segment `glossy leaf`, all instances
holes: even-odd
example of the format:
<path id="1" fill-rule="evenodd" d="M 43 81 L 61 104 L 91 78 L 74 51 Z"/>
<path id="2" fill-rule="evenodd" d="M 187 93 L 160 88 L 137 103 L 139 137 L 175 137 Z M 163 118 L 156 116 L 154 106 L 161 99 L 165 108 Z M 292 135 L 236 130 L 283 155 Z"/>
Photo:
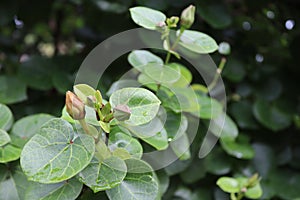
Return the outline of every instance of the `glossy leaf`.
<path id="1" fill-rule="evenodd" d="M 14 145 L 10 144 L 7 144 L 7 145 L 0 147 L 0 163 L 5 163 L 10 162 L 16 160 L 20 158 L 20 155 L 22 150 Z"/>
<path id="2" fill-rule="evenodd" d="M 42 199 L 69 200 L 74 200 L 78 197 L 81 192 L 83 184 L 78 181 L 78 180 L 74 178 L 63 182 L 52 184 L 44 184 L 31 182 L 29 186 L 26 191 L 25 200 L 38 200 Z"/>
<path id="3" fill-rule="evenodd" d="M 166 16 L 162 13 L 159 11 L 152 9 L 144 7 L 133 7 L 135 8 L 130 8 L 130 11 L 131 17 L 135 23 L 147 29 L 154 30 L 155 30 L 157 25 L 161 22 L 163 22 L 166 20 Z"/>
<path id="4" fill-rule="evenodd" d="M 13 123 L 13 116 L 11 110 L 5 105 L 0 103 L 0 117 L 1 115 L 0 122 L 0 129 L 2 129 L 8 131 L 11 127 Z"/>
<path id="5" fill-rule="evenodd" d="M 163 65 L 164 62 L 163 61 L 161 58 L 146 50 L 134 50 L 129 54 L 128 59 L 129 62 L 133 67 L 142 72 L 147 64 L 155 63 L 161 65 Z M 128 85 L 127 87 L 129 87 Z"/>
<path id="6" fill-rule="evenodd" d="M 26 89 L 26 85 L 21 81 L 17 78 L 12 76 L 0 76 L 0 103 L 6 104 L 10 104 L 17 103 L 23 101 L 27 99 Z"/>
<path id="7" fill-rule="evenodd" d="M 254 151 L 250 144 L 249 145 L 248 141 L 235 141 L 223 139 L 221 137 L 221 144 L 224 150 L 230 155 L 239 159 L 252 159 L 254 156 Z"/>
<path id="8" fill-rule="evenodd" d="M 239 183 L 236 179 L 228 177 L 222 177 L 218 179 L 217 184 L 223 191 L 230 193 L 234 193 L 239 192 Z"/>
<path id="9" fill-rule="evenodd" d="M 181 76 L 179 68 L 175 69 L 170 67 L 167 65 L 162 65 L 150 63 L 145 66 L 143 73 L 147 74 L 146 75 L 157 83 L 164 84 L 170 84 L 174 83 L 179 80 L 180 76 Z"/>
<path id="10" fill-rule="evenodd" d="M 142 157 L 143 149 L 141 145 L 138 140 L 124 133 L 120 132 L 111 132 L 109 136 L 109 142 L 108 144 L 110 149 L 113 151 L 118 148 L 122 148 L 124 149 L 134 158 L 140 159 Z"/>
<path id="11" fill-rule="evenodd" d="M 105 159 L 101 162 L 100 163 L 97 159 L 93 159 L 89 165 L 82 171 L 80 172 L 78 176 L 80 181 L 82 182 L 89 187 L 95 192 L 97 192 L 107 190 L 115 187 L 121 183 L 125 177 L 127 170 L 127 168 L 125 162 L 119 158 L 114 156 L 112 156 Z"/>
<path id="12" fill-rule="evenodd" d="M 117 91 L 111 95 L 110 100 L 112 107 L 116 107 L 118 105 L 127 105 L 131 111 L 131 115 L 129 120 L 125 121 L 127 123 L 133 125 L 139 125 L 147 123 L 151 121 L 156 115 L 158 111 L 160 103 L 161 103 L 159 99 L 151 92 L 145 89 L 141 88 L 124 88 L 122 89 Z"/>
<path id="13" fill-rule="evenodd" d="M 126 163 L 128 172 L 125 178 L 121 184 L 114 188 L 106 191 L 107 194 L 110 200 L 121 200 L 136 199 L 151 200 L 155 199 L 158 194 L 158 184 L 154 177 L 151 167 L 148 164 L 141 160 L 133 159 L 129 159 L 125 161 Z"/>
<path id="14" fill-rule="evenodd" d="M 70 178 L 74 176 L 88 165 L 92 158 L 95 150 L 94 139 L 90 136 L 83 134 L 74 132 L 72 126 L 66 121 L 62 119 L 52 119 L 42 126 L 39 130 L 24 147 L 21 156 L 21 167 L 30 180 L 43 183 L 56 183 Z"/>
<path id="15" fill-rule="evenodd" d="M 54 117 L 50 115 L 46 114 L 34 114 L 36 115 L 32 115 L 19 119 L 14 125 L 11 132 L 12 135 L 17 137 L 22 140 L 23 140 L 21 147 L 36 133 L 41 126 L 51 119 L 55 118 Z"/>
<path id="16" fill-rule="evenodd" d="M 185 48 L 196 53 L 204 54 L 211 53 L 217 50 L 218 50 L 218 46 L 214 39 L 209 36 L 208 35 L 201 32 L 189 30 L 185 30 L 182 35 L 180 39 L 181 41 L 179 44 Z M 179 34 L 179 33 L 180 32 L 176 33 Z"/>
<path id="17" fill-rule="evenodd" d="M 0 130 L 0 147 L 5 145 L 11 141 L 11 140 L 7 132 L 1 129 Z"/>

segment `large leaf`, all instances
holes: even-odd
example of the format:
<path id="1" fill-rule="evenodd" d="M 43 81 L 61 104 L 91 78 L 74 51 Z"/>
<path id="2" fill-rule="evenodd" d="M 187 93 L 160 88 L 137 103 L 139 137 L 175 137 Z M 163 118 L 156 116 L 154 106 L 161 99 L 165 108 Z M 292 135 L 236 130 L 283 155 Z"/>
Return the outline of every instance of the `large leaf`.
<path id="1" fill-rule="evenodd" d="M 15 123 L 13 127 L 11 132 L 12 136 L 16 136 L 17 138 L 22 140 L 22 144 L 18 144 L 22 147 L 36 132 L 42 125 L 51 119 L 55 117 L 52 116 L 47 114 L 34 114 L 36 115 L 32 115 L 22 118 Z"/>
<path id="2" fill-rule="evenodd" d="M 15 77 L 11 76 L 0 76 L 0 103 L 9 104 L 11 104 L 23 101 L 27 99 L 26 89 L 26 85 L 21 81 Z"/>
<path id="3" fill-rule="evenodd" d="M 107 194 L 110 200 L 129 200 L 127 199 L 138 200 L 142 199 L 145 200 L 152 200 L 156 198 L 158 194 L 158 184 L 154 177 L 154 175 L 151 168 L 148 164 L 141 160 L 133 159 L 129 159 L 125 161 L 126 163 L 128 172 L 125 178 L 121 184 L 114 188 L 106 191 Z"/>
<path id="4" fill-rule="evenodd" d="M 133 125 L 139 125 L 147 123 L 151 121 L 156 115 L 158 111 L 160 103 L 161 103 L 159 99 L 151 92 L 148 90 L 141 88 L 124 88 L 122 89 L 117 91 L 111 95 L 110 100 L 112 107 L 116 107 L 118 105 L 126 105 L 130 108 L 131 114 L 130 119 L 125 121 L 127 123 Z"/>
<path id="5" fill-rule="evenodd" d="M 163 60 L 159 57 L 155 55 L 148 51 L 144 50 L 133 50 L 128 56 L 128 60 L 131 65 L 135 68 L 140 71 L 143 71 L 146 65 L 152 63 L 160 64 L 161 65 L 163 64 Z"/>
<path id="6" fill-rule="evenodd" d="M 274 131 L 278 131 L 288 127 L 291 123 L 291 116 L 275 104 L 273 104 L 273 105 L 268 102 L 264 100 L 257 100 L 254 105 L 253 110 L 254 115 L 259 122 L 264 126 Z"/>
<path id="7" fill-rule="evenodd" d="M 12 113 L 9 108 L 5 105 L 0 103 L 0 117 L 1 115 L 0 122 L 0 129 L 2 129 L 8 131 L 11 127 L 13 123 L 13 117 Z"/>
<path id="8" fill-rule="evenodd" d="M 130 8 L 130 13 L 132 18 L 135 23 L 147 29 L 154 30 L 155 30 L 157 25 L 161 22 L 163 22 L 166 20 L 166 16 L 162 13 L 159 11 L 144 7 L 133 7 L 135 8 Z"/>
<path id="9" fill-rule="evenodd" d="M 13 166 L 1 165 L 0 163 L 0 199 L 3 200 L 25 200 L 25 192 L 27 188 L 30 184 L 27 180 L 27 178 L 21 170 L 19 166 Z"/>
<path id="10" fill-rule="evenodd" d="M 94 139 L 90 136 L 74 132 L 73 128 L 68 122 L 62 119 L 52 119 L 42 126 L 39 130 L 24 147 L 21 157 L 21 165 L 24 172 L 30 180 L 43 183 L 56 183 L 71 178 L 87 166 L 90 162 L 95 151 L 95 146 Z"/>
<path id="11" fill-rule="evenodd" d="M 179 80 L 180 76 L 181 76 L 179 68 L 172 68 L 167 65 L 163 65 L 154 63 L 149 63 L 151 64 L 147 64 L 144 69 L 143 72 L 144 73 L 155 82 L 161 84 L 170 84 L 174 83 Z"/>
<path id="12" fill-rule="evenodd" d="M 133 137 L 121 132 L 110 132 L 109 138 L 109 142 L 108 144 L 110 149 L 113 151 L 118 148 L 123 148 L 133 157 L 139 159 L 142 157 L 143 149 L 141 145 L 137 139 L 133 138 Z"/>
<path id="13" fill-rule="evenodd" d="M 43 199 L 56 200 L 74 200 L 78 197 L 81 192 L 83 184 L 78 181 L 78 180 L 74 178 L 63 182 L 52 184 L 43 184 L 34 182 L 30 183 L 30 184 L 26 191 L 25 200 L 39 200 Z"/>
<path id="14" fill-rule="evenodd" d="M 5 145 L 11 141 L 11 140 L 7 132 L 1 129 L 0 130 L 0 147 Z"/>
<path id="15" fill-rule="evenodd" d="M 0 163 L 5 163 L 19 159 L 21 153 L 21 149 L 11 144 L 7 144 L 7 145 L 0 147 Z"/>
<path id="16" fill-rule="evenodd" d="M 127 168 L 125 162 L 119 158 L 114 156 L 112 156 L 105 159 L 101 162 L 100 163 L 97 159 L 93 159 L 91 163 L 82 171 L 79 174 L 79 180 L 89 187 L 95 192 L 97 192 L 110 189 L 115 187 L 121 183 L 125 177 L 126 176 Z"/>
<path id="17" fill-rule="evenodd" d="M 209 36 L 208 35 L 201 32 L 189 30 L 185 30 L 180 38 L 181 42 L 179 44 L 189 50 L 197 53 L 204 54 L 211 53 L 217 50 L 218 48 L 218 46 L 214 39 Z"/>

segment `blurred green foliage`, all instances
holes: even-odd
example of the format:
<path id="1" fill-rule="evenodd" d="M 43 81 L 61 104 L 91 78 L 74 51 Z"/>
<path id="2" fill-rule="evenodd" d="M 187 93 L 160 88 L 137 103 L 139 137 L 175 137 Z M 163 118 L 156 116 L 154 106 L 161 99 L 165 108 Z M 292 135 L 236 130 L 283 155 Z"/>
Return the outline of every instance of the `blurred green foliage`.
<path id="1" fill-rule="evenodd" d="M 262 199 L 281 199 L 288 200 L 300 198 L 300 91 L 299 86 L 300 68 L 296 59 L 300 51 L 300 2 L 296 0 L 279 1 L 263 0 L 259 1 L 241 0 L 181 1 L 177 0 L 122 0 L 109 1 L 101 0 L 57 0 L 53 1 L 23 0 L 1 0 L 0 5 L 0 103 L 8 104 L 16 119 L 36 113 L 48 113 L 58 117 L 64 104 L 64 93 L 72 88 L 76 72 L 86 55 L 99 43 L 114 34 L 136 27 L 130 18 L 128 8 L 138 5 L 146 6 L 163 11 L 169 16 L 177 14 L 190 3 L 196 6 L 196 18 L 192 28 L 209 34 L 219 43 L 225 41 L 231 45 L 231 51 L 223 73 L 228 99 L 228 113 L 237 124 L 241 133 L 236 143 L 221 140 L 208 157 L 201 160 L 196 156 L 187 161 L 177 161 L 158 173 L 158 177 L 166 191 L 164 199 L 198 200 L 203 199 L 229 199 L 227 195 L 217 188 L 216 181 L 220 176 L 250 176 L 256 172 L 262 177 L 261 184 L 263 191 Z M 105 74 L 99 87 L 104 94 L 112 83 L 130 67 L 125 55 L 116 60 Z M 79 199 L 102 199 L 101 192 L 95 195 L 90 191 L 86 191 Z M 196 153 L 201 139 L 196 139 L 192 146 Z M 220 55 L 216 53 L 211 56 L 218 62 Z M 193 82 L 202 81 L 195 73 Z"/>

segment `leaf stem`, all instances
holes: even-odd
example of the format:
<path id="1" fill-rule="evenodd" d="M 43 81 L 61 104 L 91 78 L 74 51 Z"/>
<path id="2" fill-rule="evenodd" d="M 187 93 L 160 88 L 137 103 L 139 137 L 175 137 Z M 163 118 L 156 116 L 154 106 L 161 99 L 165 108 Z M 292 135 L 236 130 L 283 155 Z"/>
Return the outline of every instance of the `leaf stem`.
<path id="1" fill-rule="evenodd" d="M 78 121 L 81 123 L 80 124 L 82 127 L 85 133 L 92 136 L 90 132 L 89 131 L 88 125 L 87 124 L 85 120 L 86 119 L 82 119 Z"/>
<path id="2" fill-rule="evenodd" d="M 224 56 L 221 60 L 219 65 L 216 71 L 216 73 L 213 80 L 209 85 L 208 87 L 208 91 L 212 90 L 216 85 L 218 81 L 220 74 L 221 74 L 226 63 L 226 59 Z"/>
<path id="3" fill-rule="evenodd" d="M 165 64 L 168 64 L 171 57 L 171 53 L 172 55 L 171 51 L 173 51 L 177 46 L 183 33 L 185 29 L 184 28 L 180 28 L 180 32 L 172 46 L 171 47 L 170 42 L 169 35 L 168 35 L 166 40 L 168 48 L 168 52 L 166 57 Z"/>

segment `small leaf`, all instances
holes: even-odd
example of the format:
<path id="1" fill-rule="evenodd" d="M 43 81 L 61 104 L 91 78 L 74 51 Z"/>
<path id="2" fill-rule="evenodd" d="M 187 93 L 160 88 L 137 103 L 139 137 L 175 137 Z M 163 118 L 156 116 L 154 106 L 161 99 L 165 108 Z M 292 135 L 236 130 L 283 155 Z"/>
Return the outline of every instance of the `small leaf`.
<path id="1" fill-rule="evenodd" d="M 161 58 L 155 55 L 148 51 L 144 50 L 134 50 L 129 54 L 128 59 L 129 63 L 135 68 L 141 72 L 142 72 L 147 64 L 154 63 L 158 64 L 163 65 L 164 62 L 163 61 Z M 128 85 L 127 87 L 129 87 Z M 119 89 L 121 89 L 120 87 Z"/>
<path id="2" fill-rule="evenodd" d="M 163 22 L 166 20 L 166 16 L 162 13 L 159 11 L 152 9 L 144 7 L 133 7 L 135 8 L 130 8 L 130 13 L 132 18 L 135 23 L 147 29 L 154 30 L 155 30 L 158 23 Z"/>
<path id="3" fill-rule="evenodd" d="M 59 200 L 66 200 L 66 199 L 70 200 L 74 200 L 79 196 L 83 186 L 83 184 L 78 181 L 78 180 L 74 178 L 69 180 L 62 182 L 54 184 L 44 184 L 33 182 L 31 182 L 29 186 L 26 190 L 25 200 L 29 200 L 52 199 Z"/>
<path id="4" fill-rule="evenodd" d="M 107 190 L 115 187 L 121 183 L 125 177 L 126 176 L 127 168 L 125 162 L 119 158 L 114 156 L 105 159 L 101 162 L 99 163 L 98 159 L 93 159 L 89 165 L 82 171 L 79 174 L 79 180 L 89 187 L 95 192 L 97 192 Z"/>
<path id="5" fill-rule="evenodd" d="M 167 84 L 171 84 L 177 82 L 180 77 L 180 72 L 179 68 L 175 69 L 170 67 L 167 65 L 162 65 L 154 63 L 150 63 L 145 66 L 143 73 L 147 74 L 146 75 L 157 83 Z"/>
<path id="6" fill-rule="evenodd" d="M 20 155 L 22 150 L 19 148 L 11 144 L 7 144 L 7 145 L 0 147 L 0 163 L 5 163 L 10 162 L 16 160 L 20 158 Z"/>
<path id="7" fill-rule="evenodd" d="M 0 103 L 6 104 L 10 104 L 17 103 L 23 101 L 27 99 L 26 89 L 26 85 L 21 81 L 17 78 L 13 76 L 0 76 Z"/>
<path id="8" fill-rule="evenodd" d="M 261 187 L 259 182 L 258 184 L 257 184 L 253 187 L 249 188 L 245 194 L 246 197 L 250 199 L 258 199 L 262 196 L 263 192 Z"/>
<path id="9" fill-rule="evenodd" d="M 197 53 L 204 54 L 211 53 L 217 50 L 218 50 L 218 46 L 214 39 L 209 36 L 208 35 L 201 32 L 188 30 L 185 30 L 182 35 L 180 39 L 181 41 L 179 44 L 189 50 Z M 179 34 L 179 32 L 176 33 Z"/>
<path id="10" fill-rule="evenodd" d="M 30 140 L 24 147 L 21 156 L 21 166 L 24 172 L 30 180 L 42 183 L 57 183 L 70 178 L 74 176 L 89 164 L 95 152 L 95 146 L 94 139 L 90 136 L 74 132 L 73 127 L 65 120 L 57 118 L 49 121 L 41 127 L 37 133 Z"/>
<path id="11" fill-rule="evenodd" d="M 11 110 L 5 105 L 0 103 L 0 117 L 1 115 L 0 122 L 0 129 L 2 129 L 6 131 L 8 131 L 11 127 L 13 123 L 13 116 Z"/>
<path id="12" fill-rule="evenodd" d="M 90 86 L 86 84 L 78 84 L 73 87 L 73 89 L 75 94 L 77 95 L 80 100 L 86 104 L 87 102 L 87 97 L 90 96 L 95 96 L 96 90 Z"/>
<path id="13" fill-rule="evenodd" d="M 7 132 L 1 129 L 0 130 L 0 147 L 5 145 L 11 141 L 11 140 Z"/>
<path id="14" fill-rule="evenodd" d="M 99 121 L 100 127 L 102 128 L 104 132 L 109 133 L 110 131 L 110 123 L 102 122 L 104 121 Z"/>
<path id="15" fill-rule="evenodd" d="M 120 90 L 119 90 L 112 94 L 110 98 L 110 102 L 113 108 L 117 106 L 118 105 L 127 105 L 131 111 L 131 115 L 129 120 L 125 121 L 127 124 L 135 125 L 139 125 L 147 123 L 151 121 L 156 115 L 158 111 L 160 103 L 161 103 L 159 99 L 151 92 L 145 89 L 141 88 L 124 88 Z"/>
<path id="16" fill-rule="evenodd" d="M 111 132 L 109 136 L 109 140 L 108 144 L 110 149 L 113 151 L 118 148 L 122 148 L 126 150 L 134 158 L 140 159 L 142 157 L 143 149 L 141 145 L 138 140 L 124 133 L 120 132 Z"/>
<path id="17" fill-rule="evenodd" d="M 234 141 L 221 138 L 221 144 L 224 150 L 230 155 L 240 159 L 252 159 L 254 156 L 254 151 L 250 144 L 249 145 L 248 141 L 238 141 L 240 140 Z"/>
<path id="18" fill-rule="evenodd" d="M 110 190 L 105 190 L 110 200 L 122 200 L 135 199 L 152 200 L 156 198 L 158 194 L 158 183 L 155 179 L 153 174 L 152 169 L 148 164 L 141 160 L 133 159 L 129 159 L 125 161 L 126 163 L 128 172 L 124 180 L 116 187 Z"/>
<path id="19" fill-rule="evenodd" d="M 230 193 L 234 193 L 239 192 L 239 183 L 236 179 L 228 177 L 222 177 L 218 179 L 217 184 L 223 191 Z"/>

